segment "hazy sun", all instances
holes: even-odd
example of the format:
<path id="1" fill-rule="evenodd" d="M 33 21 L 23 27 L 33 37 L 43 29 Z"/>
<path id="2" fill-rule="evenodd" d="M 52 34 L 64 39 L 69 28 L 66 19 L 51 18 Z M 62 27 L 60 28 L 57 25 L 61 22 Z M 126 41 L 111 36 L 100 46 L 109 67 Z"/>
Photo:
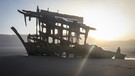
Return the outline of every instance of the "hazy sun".
<path id="1" fill-rule="evenodd" d="M 129 24 L 126 18 L 117 10 L 114 10 L 116 11 L 110 9 L 104 8 L 93 8 L 95 9 L 87 10 L 86 11 L 81 13 L 81 14 L 84 18 L 84 23 L 89 26 L 93 27 L 97 29 L 96 31 L 91 31 L 89 32 L 89 36 L 93 37 L 99 40 L 117 40 L 122 37 L 122 36 L 126 34 L 126 32 L 128 29 L 127 25 L 129 25 Z"/>

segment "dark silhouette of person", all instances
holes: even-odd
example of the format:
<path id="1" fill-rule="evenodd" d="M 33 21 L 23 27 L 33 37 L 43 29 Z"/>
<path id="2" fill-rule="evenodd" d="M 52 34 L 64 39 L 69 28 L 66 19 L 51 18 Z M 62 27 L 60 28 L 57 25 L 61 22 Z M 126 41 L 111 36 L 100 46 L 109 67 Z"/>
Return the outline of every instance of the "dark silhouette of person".
<path id="1" fill-rule="evenodd" d="M 117 53 L 119 53 L 120 55 L 121 50 L 119 46 L 116 52 Z"/>
<path id="2" fill-rule="evenodd" d="M 115 55 L 115 59 L 124 59 L 125 57 L 125 55 L 120 53 L 121 51 L 120 47 L 118 47 L 118 48 Z"/>

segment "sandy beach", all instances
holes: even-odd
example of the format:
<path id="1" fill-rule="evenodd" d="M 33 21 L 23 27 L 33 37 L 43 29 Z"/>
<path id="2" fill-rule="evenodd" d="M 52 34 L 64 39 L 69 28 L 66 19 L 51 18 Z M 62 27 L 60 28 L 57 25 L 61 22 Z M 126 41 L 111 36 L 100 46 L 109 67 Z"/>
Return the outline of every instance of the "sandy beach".
<path id="1" fill-rule="evenodd" d="M 57 58 L 51 57 L 33 56 L 17 55 L 13 55 L 11 56 L 1 56 L 0 59 L 0 76 L 134 76 L 135 74 L 135 61 L 131 60 L 120 60 L 102 59 L 87 59 L 86 63 L 84 65 L 81 69 L 79 73 L 78 72 L 82 63 L 83 59 L 76 58 Z"/>
<path id="2" fill-rule="evenodd" d="M 82 62 L 84 61 L 84 59 L 78 58 L 61 58 L 42 56 L 28 56 L 24 48 L 20 47 L 16 48 L 17 47 L 1 47 L 0 50 L 0 76 L 134 76 L 135 74 L 135 60 L 134 60 L 130 58 L 126 58 L 126 60 L 122 60 L 104 59 L 87 59 L 86 63 Z M 84 63 L 83 65 L 82 67 L 82 63 Z"/>

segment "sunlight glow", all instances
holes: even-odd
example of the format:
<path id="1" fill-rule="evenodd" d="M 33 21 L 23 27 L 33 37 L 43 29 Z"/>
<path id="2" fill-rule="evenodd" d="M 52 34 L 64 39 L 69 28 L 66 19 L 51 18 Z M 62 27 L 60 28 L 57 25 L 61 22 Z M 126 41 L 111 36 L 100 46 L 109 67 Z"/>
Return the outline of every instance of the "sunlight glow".
<path id="1" fill-rule="evenodd" d="M 79 76 L 87 60 L 91 52 L 95 47 L 94 44 L 90 49 L 88 53 L 83 60 L 76 74 L 76 76 Z"/>
<path id="2" fill-rule="evenodd" d="M 129 27 L 127 26 L 131 24 L 130 21 L 128 21 L 126 17 L 118 10 L 117 9 L 113 10 L 114 9 L 109 9 L 106 7 L 99 7 L 89 10 L 85 10 L 85 12 L 83 12 L 79 15 L 82 15 L 84 18 L 84 23 L 89 26 L 93 27 L 97 29 L 96 31 L 91 31 L 90 30 L 89 35 L 97 39 L 98 40 L 117 40 L 121 37 L 125 35 L 129 32 Z"/>

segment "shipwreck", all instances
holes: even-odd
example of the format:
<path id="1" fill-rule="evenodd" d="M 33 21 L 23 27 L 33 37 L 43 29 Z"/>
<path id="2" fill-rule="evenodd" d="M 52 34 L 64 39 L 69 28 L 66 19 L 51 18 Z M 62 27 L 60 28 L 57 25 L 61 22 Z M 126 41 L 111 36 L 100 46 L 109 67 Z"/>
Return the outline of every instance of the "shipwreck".
<path id="1" fill-rule="evenodd" d="M 32 11 L 24 10 L 19 10 L 17 11 L 24 15 L 25 25 L 27 25 L 26 18 L 28 17 L 30 21 L 32 17 L 33 18 L 36 18 L 36 23 L 35 34 L 28 34 L 27 38 L 27 42 L 24 41 L 21 36 L 18 32 L 14 27 L 11 27 L 11 28 L 15 33 L 21 41 L 24 46 L 26 50 L 28 55 L 34 55 L 47 56 L 51 56 L 62 57 L 63 52 L 68 58 L 71 53 L 74 57 L 85 57 L 89 52 L 89 56 L 87 57 L 98 58 L 112 58 L 116 53 L 108 51 L 106 51 L 99 47 L 95 45 L 88 45 L 86 42 L 88 35 L 89 31 L 92 30 L 96 30 L 95 28 L 91 27 L 88 26 L 83 23 L 83 17 L 76 16 L 72 15 L 63 14 L 56 12 L 52 12 L 48 10 L 44 10 L 38 8 L 38 6 L 36 12 Z M 125 59 L 125 55 L 121 54 L 117 54 L 117 58 L 121 57 L 121 59 Z"/>

